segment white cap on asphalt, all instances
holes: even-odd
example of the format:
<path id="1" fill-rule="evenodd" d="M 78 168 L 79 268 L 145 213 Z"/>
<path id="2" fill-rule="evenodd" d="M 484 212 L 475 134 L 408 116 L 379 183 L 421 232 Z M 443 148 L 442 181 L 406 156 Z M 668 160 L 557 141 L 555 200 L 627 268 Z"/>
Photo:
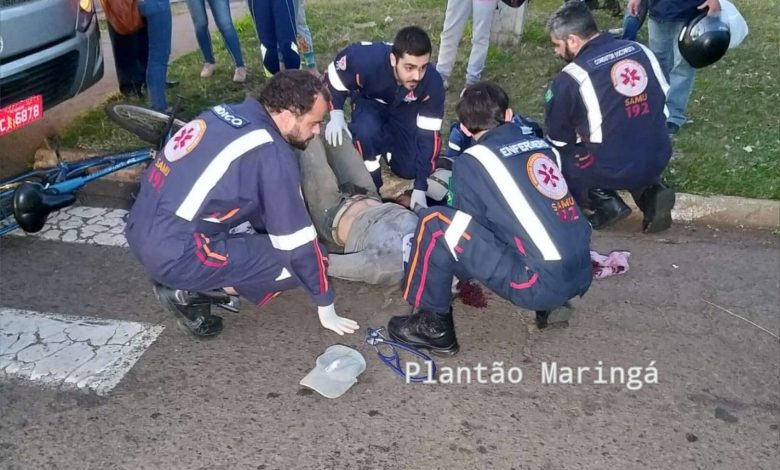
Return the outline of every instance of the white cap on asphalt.
<path id="1" fill-rule="evenodd" d="M 366 369 L 366 362 L 361 353 L 354 349 L 340 344 L 336 344 L 327 348 L 325 352 L 317 358 L 315 368 L 311 371 L 300 381 L 300 385 L 310 388 L 328 398 L 336 398 L 342 395 L 357 381 L 357 377 Z"/>

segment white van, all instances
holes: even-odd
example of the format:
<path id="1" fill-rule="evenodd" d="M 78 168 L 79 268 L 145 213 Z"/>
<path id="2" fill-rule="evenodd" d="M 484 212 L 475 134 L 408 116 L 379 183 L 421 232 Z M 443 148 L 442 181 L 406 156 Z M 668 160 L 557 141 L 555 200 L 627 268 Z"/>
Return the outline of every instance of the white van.
<path id="1" fill-rule="evenodd" d="M 104 65 L 100 44 L 99 28 L 93 0 L 0 0 L 0 137 L 41 118 L 45 111 L 85 90 L 102 78 Z"/>

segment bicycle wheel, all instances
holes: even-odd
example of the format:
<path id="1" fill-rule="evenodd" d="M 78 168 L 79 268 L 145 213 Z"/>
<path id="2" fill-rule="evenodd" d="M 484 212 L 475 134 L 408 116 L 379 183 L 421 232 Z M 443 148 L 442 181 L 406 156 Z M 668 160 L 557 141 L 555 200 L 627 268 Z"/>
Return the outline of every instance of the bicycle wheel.
<path id="1" fill-rule="evenodd" d="M 136 105 L 123 103 L 109 103 L 105 109 L 109 118 L 121 127 L 131 132 L 146 142 L 157 145 L 160 143 L 165 136 L 170 118 L 168 114 L 162 113 L 151 109 Z M 179 119 L 174 119 L 171 130 L 172 135 L 187 123 Z"/>

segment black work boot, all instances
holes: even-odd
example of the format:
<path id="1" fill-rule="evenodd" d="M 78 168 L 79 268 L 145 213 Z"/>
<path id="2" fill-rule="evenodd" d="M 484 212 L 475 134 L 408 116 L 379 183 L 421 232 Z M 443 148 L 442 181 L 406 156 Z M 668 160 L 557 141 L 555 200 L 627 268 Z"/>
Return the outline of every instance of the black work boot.
<path id="1" fill-rule="evenodd" d="M 625 218 L 631 214 L 631 210 L 615 191 L 595 188 L 588 191 L 588 196 L 590 200 L 590 206 L 594 213 L 587 217 L 593 229 L 598 230 L 613 224 Z"/>
<path id="2" fill-rule="evenodd" d="M 391 338 L 417 348 L 429 350 L 433 354 L 441 356 L 453 356 L 459 351 L 459 345 L 456 337 L 451 309 L 449 315 L 440 315 L 436 313 L 424 310 L 420 310 L 412 315 L 394 316 L 389 320 L 387 329 Z"/>
<path id="3" fill-rule="evenodd" d="M 536 311 L 536 325 L 540 330 L 552 325 L 568 326 L 568 322 L 573 315 L 573 307 L 568 301 L 562 306 L 553 310 L 541 311 Z"/>
<path id="4" fill-rule="evenodd" d="M 675 192 L 661 184 L 657 184 L 649 187 L 642 193 L 637 204 L 644 214 L 642 225 L 642 231 L 646 233 L 654 233 L 663 231 L 669 228 L 672 222 L 671 213 L 675 203 L 676 197 Z"/>
<path id="5" fill-rule="evenodd" d="M 214 336 L 220 333 L 223 329 L 222 318 L 210 313 L 210 303 L 202 303 L 187 305 L 185 300 L 189 294 L 185 291 L 171 288 L 158 284 L 154 284 L 154 291 L 157 298 L 165 310 L 175 315 L 180 323 L 190 331 L 194 336 L 203 337 Z"/>

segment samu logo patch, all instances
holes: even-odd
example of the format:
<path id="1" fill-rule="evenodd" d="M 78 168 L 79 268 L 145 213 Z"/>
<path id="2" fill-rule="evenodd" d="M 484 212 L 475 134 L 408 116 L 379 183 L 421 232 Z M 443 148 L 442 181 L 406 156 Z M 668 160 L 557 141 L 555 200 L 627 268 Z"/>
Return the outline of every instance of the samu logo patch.
<path id="1" fill-rule="evenodd" d="M 188 123 L 177 132 L 167 143 L 164 149 L 164 155 L 166 160 L 172 163 L 184 157 L 195 149 L 201 140 L 206 131 L 207 126 L 204 120 L 196 120 Z"/>
<path id="2" fill-rule="evenodd" d="M 568 186 L 559 169 L 552 159 L 541 153 L 535 153 L 528 159 L 527 166 L 527 173 L 530 181 L 539 192 L 550 199 L 559 200 L 563 198 L 568 192 Z"/>

